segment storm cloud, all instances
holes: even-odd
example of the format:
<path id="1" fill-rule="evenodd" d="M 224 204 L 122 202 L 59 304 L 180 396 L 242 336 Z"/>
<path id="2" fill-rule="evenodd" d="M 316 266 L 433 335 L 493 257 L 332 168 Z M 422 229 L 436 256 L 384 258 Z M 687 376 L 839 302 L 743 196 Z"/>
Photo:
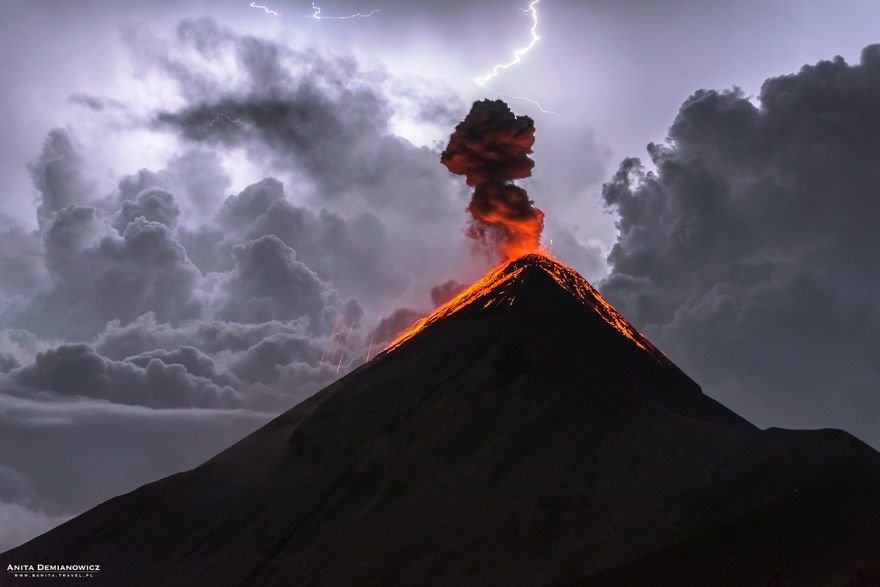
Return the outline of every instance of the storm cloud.
<path id="1" fill-rule="evenodd" d="M 391 133 L 387 74 L 364 70 L 352 59 L 329 57 L 230 32 L 209 20 L 183 21 L 169 40 L 135 26 L 127 37 L 135 68 L 177 87 L 183 106 L 149 116 L 145 131 L 173 138 L 179 148 L 161 168 L 136 168 L 117 178 L 108 191 L 94 176 L 89 152 L 72 127 L 51 129 L 28 169 L 34 186 L 36 228 L 29 230 L 9 218 L 0 220 L 0 430 L 8 441 L 0 452 L 0 516 L 18 529 L 0 534 L 3 550 L 117 493 L 196 464 L 359 365 L 384 341 L 369 339 L 380 325 L 386 340 L 408 324 L 382 319 L 403 302 L 430 309 L 430 289 L 440 278 L 460 277 L 480 264 L 469 262 L 460 192 L 437 162 L 438 152 L 413 145 Z M 232 193 L 227 155 L 242 152 L 265 176 Z M 115 100 L 79 92 L 69 99 L 98 115 L 122 108 Z M 108 470 L 84 480 L 76 468 L 58 465 L 80 455 Z M 238 82 L 226 85 L 204 61 L 231 59 Z M 431 98 L 409 90 L 408 101 L 447 119 L 457 102 L 430 109 Z M 102 449 L 125 428 L 125 446 L 113 453 Z"/>
<path id="2" fill-rule="evenodd" d="M 842 426 L 875 445 L 880 444 L 877 416 L 880 411 L 880 305 L 876 295 L 880 279 L 875 263 L 880 237 L 876 226 L 880 213 L 880 109 L 880 45 L 864 49 L 860 63 L 850 65 L 840 58 L 805 67 L 795 74 L 767 79 L 755 104 L 739 90 L 695 92 L 681 107 L 664 145 L 650 145 L 649 154 L 656 171 L 647 171 L 635 158 L 624 161 L 602 196 L 619 215 L 619 238 L 610 255 L 611 273 L 601 290 L 710 394 L 759 424 L 811 427 Z"/>
<path id="3" fill-rule="evenodd" d="M 751 80 L 793 67 L 777 49 L 792 11 L 776 11 L 778 26 L 761 41 L 760 29 L 732 27 L 717 17 L 721 2 L 699 7 L 703 27 L 692 27 L 695 4 L 606 3 L 614 25 L 592 17 L 593 6 L 555 4 L 543 13 L 549 41 L 477 96 L 469 75 L 498 59 L 498 47 L 520 39 L 522 14 L 510 3 L 405 3 L 376 19 L 334 26 L 296 17 L 274 19 L 242 2 L 142 4 L 6 3 L 0 40 L 9 55 L 10 89 L 0 97 L 5 117 L 0 146 L 6 217 L 0 222 L 0 551 L 119 493 L 201 462 L 361 363 L 434 304 L 488 268 L 465 237 L 468 190 L 439 164 L 440 144 L 474 99 L 526 93 L 564 116 L 547 116 L 526 99 L 514 104 L 538 120 L 535 177 L 523 182 L 548 214 L 544 242 L 563 260 L 594 277 L 607 271 L 599 255 L 613 243 L 612 215 L 603 214 L 596 191 L 613 148 L 644 143 L 686 92 L 704 83 L 730 83 L 738 63 L 750 63 Z M 877 405 L 863 402 L 878 363 L 868 325 L 876 323 L 868 248 L 876 243 L 856 224 L 870 220 L 871 206 L 860 199 L 871 163 L 867 143 L 878 133 L 863 101 L 871 94 L 867 62 L 859 67 L 831 63 L 826 81 L 795 75 L 800 84 L 773 91 L 776 130 L 757 124 L 767 114 L 736 93 L 710 92 L 695 100 L 652 177 L 630 162 L 605 191 L 608 201 L 620 214 L 622 232 L 607 292 L 710 392 L 762 424 L 836 423 L 861 434 Z M 756 193 L 757 177 L 778 188 L 773 197 L 742 196 L 729 206 L 723 189 L 702 202 L 688 183 Z M 790 3 L 800 14 L 810 10 L 854 39 L 851 12 Z M 686 263 L 669 242 L 674 238 L 730 239 L 731 253 L 693 243 Z M 800 198 L 823 183 L 846 189 L 808 205 Z M 471 60 L 450 49 L 449 37 L 479 42 Z M 691 60 L 694 44 L 704 46 L 712 77 L 696 77 L 700 64 Z M 771 19 L 774 11 L 726 2 L 723 8 Z M 812 93 L 833 105 L 827 116 L 804 107 Z M 668 53 L 681 23 L 689 23 L 683 52 Z M 234 22 L 236 31 L 208 19 L 177 20 L 200 11 Z M 398 57 L 436 79 L 397 74 Z M 583 72 L 558 75 L 573 53 L 583 57 Z M 798 61 L 842 49 L 797 51 Z M 813 321 L 798 317 L 793 300 L 817 315 Z M 348 49 L 377 59 L 370 65 L 343 53 Z M 854 86 L 835 98 L 822 87 Z M 846 360 L 839 369 L 820 367 L 825 360 Z M 841 419 L 813 417 L 825 407 Z M 743 29 L 754 39 L 741 54 Z M 573 49 L 564 36 L 591 43 Z M 798 141 L 782 139 L 799 128 Z M 727 45 L 714 43 L 727 30 Z"/>

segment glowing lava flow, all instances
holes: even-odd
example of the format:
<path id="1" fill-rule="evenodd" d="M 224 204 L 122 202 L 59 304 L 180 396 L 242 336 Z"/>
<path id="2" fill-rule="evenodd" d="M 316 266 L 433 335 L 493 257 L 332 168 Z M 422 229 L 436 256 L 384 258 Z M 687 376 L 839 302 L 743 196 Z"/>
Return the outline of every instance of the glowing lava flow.
<path id="1" fill-rule="evenodd" d="M 637 330 L 582 277 L 575 270 L 542 256 L 541 265 L 559 285 L 571 293 L 583 303 L 591 306 L 604 321 L 643 350 L 653 354 L 659 355 L 665 359 L 664 355 Z"/>
<path id="2" fill-rule="evenodd" d="M 346 345 L 348 344 L 353 328 L 355 322 L 353 320 L 349 328 L 345 339 L 342 345 L 341 353 L 338 362 L 337 361 L 336 373 L 339 373 L 341 368 L 341 364 L 345 355 Z M 330 357 L 335 355 L 336 346 L 334 346 L 334 350 Z"/>
<path id="3" fill-rule="evenodd" d="M 375 331 L 371 335 L 370 341 L 368 347 L 364 362 L 365 363 L 369 362 L 371 357 L 372 349 L 374 343 Z"/>
<path id="4" fill-rule="evenodd" d="M 508 261 L 496 267 L 452 299 L 439 307 L 427 317 L 420 319 L 391 342 L 384 352 L 389 352 L 397 348 L 432 324 L 454 313 L 494 289 L 512 280 L 525 269 L 524 265 L 512 271 L 507 271 L 508 267 L 514 261 Z"/>
<path id="5" fill-rule="evenodd" d="M 343 16 L 321 16 L 321 8 L 313 2 L 312 3 L 313 14 L 308 17 L 317 20 L 345 20 L 357 18 L 368 18 L 381 11 L 378 9 L 374 9 L 365 14 L 359 13 Z"/>
<path id="6" fill-rule="evenodd" d="M 476 302 L 481 303 L 481 308 L 513 306 L 517 299 L 504 291 L 506 285 L 513 282 L 528 268 L 537 266 L 576 299 L 591 309 L 603 320 L 623 336 L 659 361 L 669 363 L 668 359 L 655 347 L 618 312 L 582 277 L 574 270 L 540 253 L 531 253 L 514 260 L 503 263 L 489 272 L 448 302 L 438 308 L 430 315 L 419 320 L 390 343 L 383 353 L 391 352 L 424 330 L 432 324 Z"/>
<path id="7" fill-rule="evenodd" d="M 334 321 L 332 326 L 330 335 L 325 343 L 320 362 L 324 362 L 327 352 L 332 341 L 336 340 L 335 339 L 336 330 L 339 324 L 341 319 L 343 318 L 342 314 L 339 314 Z M 335 346 L 334 351 L 335 353 Z"/>
<path id="8" fill-rule="evenodd" d="M 530 13 L 532 18 L 533 23 L 530 30 L 531 34 L 531 41 L 526 47 L 514 50 L 514 59 L 505 64 L 495 65 L 491 72 L 473 79 L 475 83 L 481 86 L 486 84 L 490 80 L 496 77 L 500 71 L 508 68 L 520 62 L 522 56 L 529 52 L 541 38 L 537 33 L 538 21 L 538 15 L 536 7 L 540 0 L 532 0 L 527 9 L 520 9 L 526 13 Z"/>

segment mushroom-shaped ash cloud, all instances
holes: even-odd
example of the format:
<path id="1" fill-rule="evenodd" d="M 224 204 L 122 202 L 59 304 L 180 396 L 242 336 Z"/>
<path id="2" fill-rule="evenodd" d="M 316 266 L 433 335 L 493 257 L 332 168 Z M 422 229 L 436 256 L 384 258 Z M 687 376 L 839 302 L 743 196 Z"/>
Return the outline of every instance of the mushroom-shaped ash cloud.
<path id="1" fill-rule="evenodd" d="M 535 162 L 529 157 L 534 143 L 535 126 L 531 117 L 514 115 L 506 103 L 500 100 L 475 102 L 469 114 L 456 128 L 440 160 L 453 173 L 465 176 L 467 182 L 474 190 L 468 209 L 473 219 L 468 235 L 496 251 L 501 259 L 511 259 L 540 250 L 540 237 L 543 227 L 544 212 L 534 206 L 525 189 L 513 184 L 513 180 L 529 177 Z"/>

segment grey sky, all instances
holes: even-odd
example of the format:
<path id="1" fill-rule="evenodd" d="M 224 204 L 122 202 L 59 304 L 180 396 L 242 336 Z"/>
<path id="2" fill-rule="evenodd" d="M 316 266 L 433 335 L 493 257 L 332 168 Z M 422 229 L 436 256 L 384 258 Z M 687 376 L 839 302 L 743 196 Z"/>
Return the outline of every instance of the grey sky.
<path id="1" fill-rule="evenodd" d="M 764 79 L 839 54 L 852 61 L 864 46 L 876 41 L 880 6 L 869 0 L 806 3 L 795 0 L 745 1 L 583 1 L 543 0 L 539 5 L 541 42 L 521 62 L 481 89 L 471 79 L 510 57 L 511 50 L 528 40 L 529 20 L 515 0 L 429 2 L 384 0 L 322 3 L 326 15 L 381 9 L 373 18 L 347 21 L 312 21 L 308 2 L 266 2 L 281 15 L 274 17 L 242 1 L 118 3 L 94 0 L 81 2 L 16 0 L 4 2 L 0 42 L 6 61 L 7 90 L 0 99 L 7 129 L 0 140 L 0 174 L 8 191 L 6 213 L 30 222 L 31 186 L 23 166 L 37 149 L 45 131 L 53 126 L 84 122 L 82 110 L 65 102 L 70 93 L 80 91 L 109 96 L 128 94 L 130 64 L 121 44 L 122 26 L 143 23 L 158 30 L 170 28 L 182 17 L 210 16 L 242 32 L 258 33 L 298 47 L 310 46 L 383 64 L 391 71 L 416 73 L 451 87 L 466 101 L 486 96 L 523 95 L 564 116 L 541 115 L 528 101 L 511 100 L 512 106 L 538 119 L 536 182 L 545 188 L 535 193 L 538 202 L 581 226 L 582 238 L 597 238 L 606 249 L 614 242 L 613 224 L 598 205 L 598 188 L 618 158 L 643 155 L 646 143 L 661 140 L 682 99 L 696 89 L 740 87 L 748 94 L 757 94 Z M 161 160 L 161 144 L 140 144 L 110 153 L 104 162 L 122 174 L 145 154 Z M 544 145 L 569 155 L 541 158 Z M 436 128 L 422 135 L 445 138 Z M 588 152 L 592 142 L 599 144 L 598 152 Z"/>

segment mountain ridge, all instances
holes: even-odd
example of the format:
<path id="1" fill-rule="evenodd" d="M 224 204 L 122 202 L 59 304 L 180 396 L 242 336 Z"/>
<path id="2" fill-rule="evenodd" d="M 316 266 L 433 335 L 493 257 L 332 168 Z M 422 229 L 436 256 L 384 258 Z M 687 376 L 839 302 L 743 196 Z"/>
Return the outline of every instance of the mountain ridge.
<path id="1" fill-rule="evenodd" d="M 506 295 L 504 290 L 508 284 L 514 285 L 524 279 L 536 279 L 536 276 L 528 277 L 521 274 L 529 272 L 548 277 L 573 297 L 592 309 L 610 325 L 640 348 L 661 361 L 672 364 L 666 357 L 621 315 L 582 277 L 572 269 L 540 253 L 531 253 L 501 264 L 470 285 L 451 300 L 442 305 L 433 312 L 402 333 L 391 343 L 386 351 L 393 350 L 427 326 L 454 313 L 472 303 L 476 303 L 485 298 L 489 298 L 483 305 L 484 309 L 494 304 L 502 304 L 513 305 L 516 300 L 516 295 Z"/>
<path id="2" fill-rule="evenodd" d="M 661 354 L 657 356 L 609 312 L 583 277 L 544 256 L 527 256 L 490 271 L 492 287 L 480 290 L 480 281 L 413 328 L 375 358 L 193 470 L 168 477 L 111 500 L 0 557 L 2 563 L 42 560 L 102 563 L 104 569 L 93 584 L 231 585 L 562 584 L 609 585 L 751 585 L 779 579 L 801 585 L 845 585 L 859 569 L 880 559 L 880 500 L 880 455 L 844 432 L 760 430 L 711 398 Z"/>

